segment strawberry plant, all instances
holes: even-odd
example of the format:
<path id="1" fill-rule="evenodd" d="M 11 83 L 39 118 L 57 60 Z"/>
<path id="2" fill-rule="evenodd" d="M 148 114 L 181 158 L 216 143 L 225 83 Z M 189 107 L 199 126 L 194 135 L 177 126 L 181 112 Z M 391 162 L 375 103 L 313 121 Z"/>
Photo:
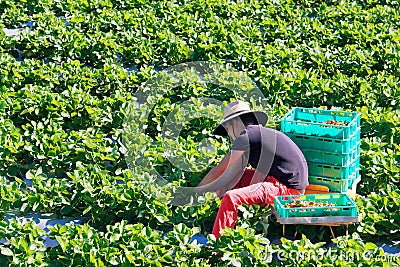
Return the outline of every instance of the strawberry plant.
<path id="1" fill-rule="evenodd" d="M 386 240 L 399 241 L 398 202 L 400 140 L 399 117 L 399 5 L 397 1 L 301 1 L 293 0 L 271 1 L 159 1 L 82 0 L 70 1 L 22 1 L 0 0 L 0 216 L 15 210 L 21 216 L 33 212 L 51 212 L 58 216 L 83 216 L 83 225 L 56 226 L 46 234 L 33 224 L 14 221 L 0 221 L 1 236 L 0 266 L 67 266 L 74 265 L 97 266 L 207 266 L 304 264 L 287 256 L 285 264 L 276 260 L 277 251 L 284 252 L 308 250 L 328 252 L 317 242 L 330 240 L 330 234 L 325 228 L 316 226 L 294 226 L 287 229 L 290 234 L 299 231 L 308 237 L 294 241 L 284 240 L 281 247 L 272 247 L 262 238 L 280 235 L 281 227 L 273 219 L 268 208 L 241 207 L 236 229 L 228 229 L 223 239 L 210 241 L 209 247 L 190 244 L 190 237 L 196 233 L 209 234 L 219 206 L 219 199 L 209 203 L 200 197 L 198 206 L 173 206 L 169 195 L 159 191 L 154 184 L 143 184 L 154 170 L 176 185 L 195 186 L 211 167 L 215 165 L 229 148 L 229 140 L 211 135 L 223 112 L 212 105 L 205 108 L 199 98 L 211 98 L 225 103 L 244 96 L 230 90 L 229 83 L 241 88 L 247 84 L 229 75 L 211 78 L 215 82 L 207 84 L 192 76 L 159 91 L 146 120 L 132 125 L 133 135 L 146 123 L 143 135 L 134 135 L 135 144 L 145 152 L 131 164 L 121 140 L 129 105 L 143 85 L 170 67 L 194 61 L 211 61 L 223 65 L 228 65 L 249 77 L 265 96 L 263 107 L 269 114 L 268 127 L 279 128 L 279 120 L 293 106 L 356 111 L 361 114 L 360 174 L 362 179 L 357 187 L 357 202 L 362 221 L 349 229 L 360 234 L 346 239 L 348 246 L 344 250 L 371 253 L 377 260 L 361 259 L 360 265 L 383 264 L 382 252 L 367 241 Z M 341 259 L 334 261 L 325 257 L 304 263 L 318 265 L 355 265 L 351 260 Z M 46 249 L 41 236 L 47 234 L 59 242 L 59 247 Z M 330 127 L 344 127 L 340 120 L 325 122 Z M 164 134 L 168 128 L 179 132 L 179 136 Z M 269 259 L 261 254 L 266 251 L 273 257 Z M 344 229 L 335 229 L 341 235 Z"/>
<path id="2" fill-rule="evenodd" d="M 398 210 L 400 203 L 400 192 L 398 187 L 390 186 L 385 187 L 376 192 L 372 192 L 366 197 L 361 196 L 357 198 L 357 202 L 360 209 L 360 213 L 362 217 L 361 224 L 356 228 L 359 232 L 366 236 L 365 238 L 372 241 L 378 239 L 376 238 L 383 239 L 398 240 L 399 236 L 400 214 L 399 216 Z"/>

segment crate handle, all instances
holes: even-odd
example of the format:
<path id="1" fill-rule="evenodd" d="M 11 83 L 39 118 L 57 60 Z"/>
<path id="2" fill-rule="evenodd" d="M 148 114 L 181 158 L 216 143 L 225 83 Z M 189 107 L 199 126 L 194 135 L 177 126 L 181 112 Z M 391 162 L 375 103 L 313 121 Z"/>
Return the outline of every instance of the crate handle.
<path id="1" fill-rule="evenodd" d="M 322 194 L 324 195 L 318 195 L 317 194 L 316 199 L 330 199 L 330 196 L 328 195 Z"/>

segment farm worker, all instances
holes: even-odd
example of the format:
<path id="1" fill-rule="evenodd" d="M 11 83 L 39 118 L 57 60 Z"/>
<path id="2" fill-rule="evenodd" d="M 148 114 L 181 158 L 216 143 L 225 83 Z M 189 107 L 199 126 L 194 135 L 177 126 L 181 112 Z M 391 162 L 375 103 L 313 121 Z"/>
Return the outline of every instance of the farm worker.
<path id="1" fill-rule="evenodd" d="M 198 188 L 212 188 L 222 199 L 212 232 L 218 238 L 225 227 L 234 228 L 238 213 L 238 207 L 243 204 L 264 206 L 273 204 L 275 196 L 284 195 L 303 194 L 308 184 L 308 169 L 306 161 L 300 149 L 291 139 L 281 132 L 264 126 L 268 119 L 267 113 L 259 111 L 251 111 L 248 103 L 240 101 L 233 101 L 224 110 L 224 119 L 213 132 L 217 135 L 229 136 L 233 142 L 230 150 L 223 158 L 201 181 Z M 252 168 L 247 168 L 248 162 Z"/>

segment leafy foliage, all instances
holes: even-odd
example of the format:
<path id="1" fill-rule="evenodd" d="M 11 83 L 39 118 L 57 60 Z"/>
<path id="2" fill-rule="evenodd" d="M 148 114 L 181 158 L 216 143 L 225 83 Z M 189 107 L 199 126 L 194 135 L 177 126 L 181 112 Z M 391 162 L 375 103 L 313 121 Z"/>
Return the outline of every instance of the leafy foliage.
<path id="1" fill-rule="evenodd" d="M 399 235 L 400 215 L 398 211 L 400 204 L 400 191 L 398 187 L 388 186 L 389 187 L 379 190 L 377 193 L 373 192 L 366 197 L 360 196 L 357 199 L 358 206 L 361 207 L 360 212 L 362 220 L 357 230 L 364 235 L 366 239 L 370 239 L 375 242 L 377 238 L 393 240 L 399 240 Z"/>
<path id="2" fill-rule="evenodd" d="M 382 239 L 399 240 L 399 206 L 398 202 L 400 141 L 399 84 L 399 1 L 327 1 L 267 0 L 247 1 L 122 1 L 118 0 L 34 1 L 0 0 L 0 213 L 16 210 L 22 215 L 32 212 L 50 212 L 62 216 L 82 215 L 87 219 L 83 225 L 56 226 L 49 235 L 59 241 L 59 247 L 46 250 L 41 236 L 45 234 L 32 223 L 1 222 L 1 237 L 10 243 L 1 246 L 0 264 L 14 266 L 54 266 L 78 264 L 89 266 L 118 265 L 208 266 L 213 265 L 273 265 L 278 262 L 266 262 L 261 251 L 313 249 L 318 252 L 323 246 L 314 242 L 329 239 L 329 232 L 320 228 L 289 227 L 288 232 L 304 232 L 310 240 L 284 241 L 280 248 L 270 246 L 260 235 L 277 236 L 281 227 L 271 218 L 269 210 L 255 207 L 241 207 L 237 229 L 227 231 L 223 239 L 211 242 L 209 248 L 189 244 L 188 240 L 195 232 L 210 233 L 220 200 L 193 207 L 175 207 L 168 204 L 168 196 L 151 197 L 157 193 L 154 187 L 145 188 L 137 182 L 149 175 L 143 170 L 129 169 L 120 143 L 122 127 L 129 103 L 141 85 L 166 68 L 181 63 L 196 61 L 210 61 L 229 64 L 251 77 L 266 97 L 267 105 L 263 107 L 269 114 L 268 126 L 279 129 L 279 119 L 293 106 L 336 108 L 361 112 L 361 181 L 357 188 L 359 195 L 357 202 L 363 221 L 351 229 L 365 240 Z M 176 156 L 184 157 L 191 167 L 201 158 L 214 156 L 213 160 L 202 162 L 209 167 L 193 171 L 179 169 L 164 156 L 163 146 L 167 141 L 161 133 L 164 122 L 180 103 L 206 97 L 226 102 L 238 97 L 230 89 L 189 79 L 159 99 L 147 122 L 147 140 L 152 139 L 145 154 L 160 174 L 177 184 L 192 186 L 197 184 L 211 166 L 217 162 L 229 148 L 228 140 L 210 135 L 217 123 L 212 117 L 195 118 L 183 126 L 178 140 L 168 140 Z M 206 137 L 213 137 L 213 152 L 198 149 L 198 143 Z M 353 235 L 350 249 L 367 250 L 359 237 Z M 344 261 L 332 261 L 326 257 L 311 264 L 351 264 Z M 376 257 L 383 253 L 367 243 Z M 372 262 L 365 260 L 359 264 L 367 266 Z M 9 29 L 16 31 L 18 35 L 8 34 Z M 295 267 L 301 263 L 289 262 Z"/>

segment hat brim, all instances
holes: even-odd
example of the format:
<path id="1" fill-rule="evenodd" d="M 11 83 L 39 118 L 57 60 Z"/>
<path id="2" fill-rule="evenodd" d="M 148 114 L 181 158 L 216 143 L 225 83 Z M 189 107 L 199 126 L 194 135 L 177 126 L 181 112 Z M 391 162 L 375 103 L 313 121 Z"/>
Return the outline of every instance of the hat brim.
<path id="1" fill-rule="evenodd" d="M 214 135 L 227 136 L 228 134 L 224 126 L 225 123 L 235 118 L 248 114 L 254 114 L 259 124 L 265 125 L 266 124 L 268 120 L 268 116 L 265 112 L 259 111 L 241 111 L 243 112 L 239 112 L 232 116 L 222 121 L 216 128 L 213 132 Z"/>

